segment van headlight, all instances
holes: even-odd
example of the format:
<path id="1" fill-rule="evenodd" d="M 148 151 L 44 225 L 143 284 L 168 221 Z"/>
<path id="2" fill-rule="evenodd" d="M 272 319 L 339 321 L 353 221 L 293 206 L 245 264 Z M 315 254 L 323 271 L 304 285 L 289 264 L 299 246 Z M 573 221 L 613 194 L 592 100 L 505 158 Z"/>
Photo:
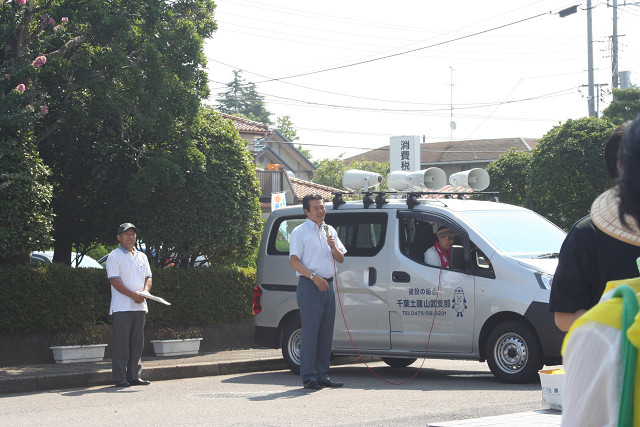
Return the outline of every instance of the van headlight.
<path id="1" fill-rule="evenodd" d="M 542 273 L 536 272 L 534 274 L 539 285 L 541 289 L 546 289 L 550 290 L 552 285 L 553 275 Z"/>

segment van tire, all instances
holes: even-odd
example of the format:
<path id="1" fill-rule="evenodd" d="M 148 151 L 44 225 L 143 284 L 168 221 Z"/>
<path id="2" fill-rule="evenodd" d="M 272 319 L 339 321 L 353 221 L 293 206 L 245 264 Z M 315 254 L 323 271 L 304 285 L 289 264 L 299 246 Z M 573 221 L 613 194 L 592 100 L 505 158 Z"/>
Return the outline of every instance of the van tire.
<path id="1" fill-rule="evenodd" d="M 415 362 L 418 358 L 401 358 L 381 357 L 381 360 L 389 366 L 395 368 L 404 368 L 410 365 Z"/>
<path id="2" fill-rule="evenodd" d="M 294 374 L 299 375 L 300 371 L 300 354 L 301 335 L 302 331 L 301 326 L 301 321 L 299 317 L 295 317 L 286 324 L 283 332 L 281 345 L 283 358 L 287 366 Z"/>
<path id="3" fill-rule="evenodd" d="M 507 383 L 528 383 L 538 379 L 538 371 L 543 367 L 543 360 L 541 348 L 537 336 L 532 328 L 524 322 L 516 320 L 509 320 L 495 326 L 489 335 L 486 343 L 485 352 L 488 365 L 495 378 Z"/>

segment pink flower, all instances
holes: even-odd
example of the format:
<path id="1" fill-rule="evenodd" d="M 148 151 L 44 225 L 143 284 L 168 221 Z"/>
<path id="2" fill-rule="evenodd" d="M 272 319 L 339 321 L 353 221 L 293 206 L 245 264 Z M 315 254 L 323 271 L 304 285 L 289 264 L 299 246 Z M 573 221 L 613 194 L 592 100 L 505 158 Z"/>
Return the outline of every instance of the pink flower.
<path id="1" fill-rule="evenodd" d="M 31 63 L 36 67 L 40 67 L 45 64 L 47 60 L 45 56 L 43 55 L 42 55 L 38 57 Z"/>
<path id="2" fill-rule="evenodd" d="M 54 19 L 50 17 L 49 13 L 45 13 L 42 17 L 43 21 L 42 20 L 43 25 L 50 24 L 48 25 L 53 25 L 55 24 L 55 20 Z"/>
<path id="3" fill-rule="evenodd" d="M 42 105 L 40 108 L 42 113 L 45 114 L 49 113 L 48 112 L 48 106 L 46 105 Z"/>
<path id="4" fill-rule="evenodd" d="M 61 25 L 56 25 L 53 29 L 54 32 L 57 32 L 63 29 L 63 26 Z"/>
<path id="5" fill-rule="evenodd" d="M 23 5 L 27 4 L 26 3 L 26 0 L 18 0 L 18 4 L 19 3 Z"/>
<path id="6" fill-rule="evenodd" d="M 7 73 L 7 74 L 4 75 L 7 80 L 10 80 L 11 76 L 11 75 Z"/>
<path id="7" fill-rule="evenodd" d="M 62 23 L 64 23 L 68 22 L 68 18 L 66 17 L 62 17 L 61 20 Z"/>
<path id="8" fill-rule="evenodd" d="M 14 89 L 21 93 L 25 91 L 26 88 L 24 84 L 20 84 Z"/>

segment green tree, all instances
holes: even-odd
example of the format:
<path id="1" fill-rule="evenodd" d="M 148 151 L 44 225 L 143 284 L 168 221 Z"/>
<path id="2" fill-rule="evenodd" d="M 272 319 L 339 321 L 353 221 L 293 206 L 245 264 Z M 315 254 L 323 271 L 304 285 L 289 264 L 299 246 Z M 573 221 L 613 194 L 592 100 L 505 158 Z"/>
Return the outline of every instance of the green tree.
<path id="1" fill-rule="evenodd" d="M 152 256 L 161 259 L 165 256 L 174 255 L 179 261 L 180 266 L 189 266 L 198 255 L 206 255 L 213 264 L 237 262 L 252 254 L 259 241 L 262 224 L 259 201 L 260 188 L 255 171 L 255 166 L 247 148 L 247 143 L 242 140 L 231 122 L 222 119 L 220 115 L 212 110 L 202 108 L 198 118 L 176 143 L 175 150 L 154 153 L 145 167 L 138 172 L 128 186 L 136 226 L 140 228 L 140 236 Z"/>
<path id="2" fill-rule="evenodd" d="M 350 162 L 348 165 L 343 162 L 342 155 L 335 159 L 325 159 L 318 162 L 318 166 L 313 177 L 312 182 L 340 189 L 343 189 L 342 183 L 342 179 L 345 172 L 350 169 L 357 169 L 379 173 L 383 179 L 380 189 L 386 189 L 386 179 L 389 172 L 389 163 L 381 163 L 373 161 L 363 160 Z"/>
<path id="3" fill-rule="evenodd" d="M 503 202 L 520 206 L 525 206 L 527 186 L 526 185 L 532 159 L 532 154 L 527 152 L 519 152 L 512 148 L 508 152 L 503 154 L 495 161 L 490 163 L 486 168 L 491 180 L 490 187 L 485 191 L 498 191 L 500 199 Z"/>
<path id="4" fill-rule="evenodd" d="M 609 106 L 602 113 L 603 117 L 608 119 L 615 124 L 619 125 L 627 121 L 635 119 L 640 113 L 640 89 L 636 88 L 620 89 L 613 88 L 613 100 Z"/>
<path id="5" fill-rule="evenodd" d="M 588 213 L 593 200 L 608 187 L 609 183 L 603 157 L 605 142 L 616 127 L 607 120 L 591 117 L 568 121 L 550 130 L 541 140 L 534 150 L 529 173 L 527 195 L 527 207 L 546 217 L 562 228 L 567 229 L 576 221 Z"/>
<path id="6" fill-rule="evenodd" d="M 292 142 L 299 139 L 296 131 L 290 118 L 287 114 L 286 116 L 281 116 L 277 117 L 276 124 L 276 129 L 287 139 Z"/>
<path id="7" fill-rule="evenodd" d="M 112 242 L 115 226 L 127 218 L 126 200 L 121 187 L 137 170 L 145 166 L 146 159 L 155 151 L 171 149 L 167 142 L 196 116 L 200 101 L 208 96 L 203 40 L 215 30 L 213 15 L 215 4 L 210 0 L 152 0 L 143 2 L 87 0 L 28 0 L 24 6 L 15 1 L 0 4 L 2 73 L 10 76 L 12 82 L 23 82 L 31 99 L 31 106 L 43 113 L 34 123 L 34 139 L 42 159 L 52 170 L 55 253 L 55 261 L 69 263 L 72 245 L 86 248 L 98 241 Z"/>
<path id="8" fill-rule="evenodd" d="M 316 170 L 311 181 L 318 184 L 336 188 L 342 188 L 342 177 L 347 169 L 348 169 L 341 156 L 335 159 L 326 159 L 318 161 Z"/>
<path id="9" fill-rule="evenodd" d="M 271 114 L 265 107 L 263 96 L 258 93 L 254 83 L 245 83 L 241 76 L 241 70 L 234 70 L 234 79 L 227 84 L 227 90 L 217 99 L 218 103 L 217 107 L 219 111 L 224 113 L 243 117 L 266 124 L 272 124 L 269 118 Z"/>
<path id="10" fill-rule="evenodd" d="M 50 206 L 52 187 L 47 181 L 48 170 L 39 157 L 36 149 L 32 142 L 33 137 L 30 131 L 28 118 L 17 116 L 4 108 L 0 112 L 0 132 L 3 136 L 0 152 L 0 220 L 0 263 L 27 263 L 29 252 L 46 248 L 51 243 L 50 234 L 52 226 L 52 215 Z M 0 103 L 2 107 L 14 104 L 7 99 L 20 94 L 11 94 Z M 11 116 L 18 121 L 18 124 L 9 123 L 6 118 Z"/>

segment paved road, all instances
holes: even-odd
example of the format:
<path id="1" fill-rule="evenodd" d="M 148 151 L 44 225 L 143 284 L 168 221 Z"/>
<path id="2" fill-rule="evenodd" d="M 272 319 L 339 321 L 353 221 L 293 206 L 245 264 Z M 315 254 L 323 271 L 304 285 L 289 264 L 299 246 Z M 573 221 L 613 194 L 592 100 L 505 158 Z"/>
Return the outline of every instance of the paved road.
<path id="1" fill-rule="evenodd" d="M 529 414 L 541 408 L 540 384 L 511 385 L 498 382 L 491 374 L 485 364 L 473 361 L 428 360 L 415 379 L 400 386 L 379 380 L 362 365 L 344 365 L 331 368 L 334 379 L 344 381 L 345 388 L 310 392 L 301 388 L 298 378 L 286 370 L 240 373 L 207 377 L 154 382 L 151 386 L 116 389 L 110 386 L 98 386 L 46 392 L 0 396 L 0 425 L 120 425 L 133 423 L 143 425 L 217 425 L 234 426 L 257 425 L 302 425 L 306 424 L 352 426 L 364 425 L 417 426 L 507 414 Z M 408 369 L 392 369 L 378 361 L 371 365 L 388 381 L 399 383 L 406 381 L 414 372 L 419 362 Z M 512 421 L 509 425 L 542 427 L 542 423 L 522 424 Z"/>

